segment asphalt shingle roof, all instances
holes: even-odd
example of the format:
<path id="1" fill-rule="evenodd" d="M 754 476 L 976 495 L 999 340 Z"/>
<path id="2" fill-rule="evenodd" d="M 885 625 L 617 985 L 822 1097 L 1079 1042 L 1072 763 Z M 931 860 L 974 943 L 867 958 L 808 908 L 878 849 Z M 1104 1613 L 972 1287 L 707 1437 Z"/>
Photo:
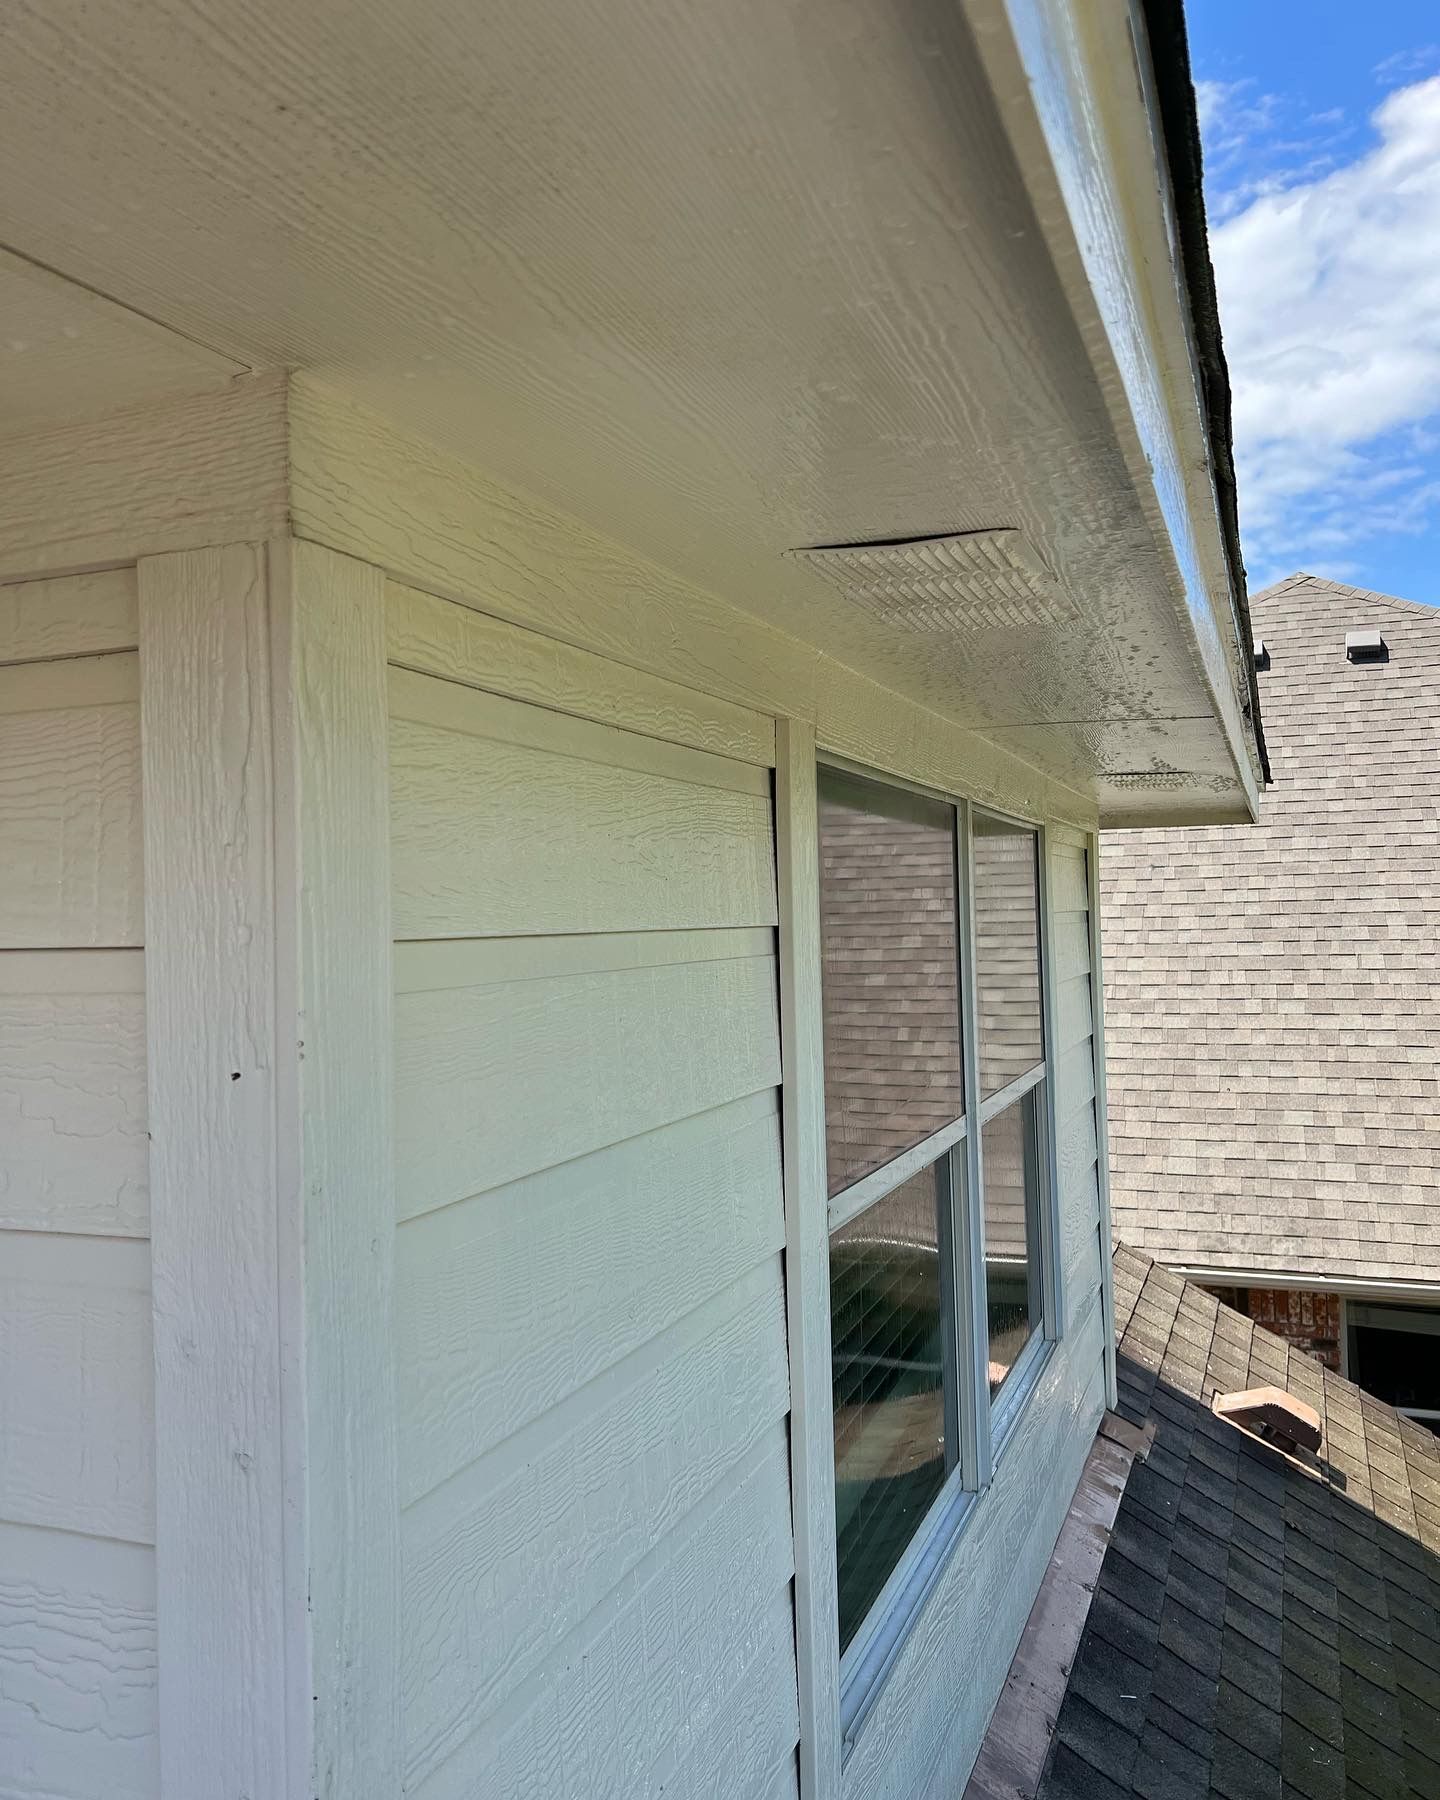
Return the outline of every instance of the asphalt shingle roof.
<path id="1" fill-rule="evenodd" d="M 1117 1236 L 1167 1261 L 1223 1276 L 1250 1272 L 1417 1282 L 1440 1281 L 1440 765 L 1440 611 L 1301 574 L 1252 597 L 1253 628 L 1271 653 L 1260 687 L 1274 774 L 1255 825 L 1106 833 L 1102 869 L 1112 1209 Z M 1345 632 L 1378 625 L 1391 649 L 1388 663 L 1348 663 Z"/>
<path id="2" fill-rule="evenodd" d="M 1038 1800 L 1411 1800 L 1440 1800 L 1440 1439 L 1135 1251 L 1120 1247 L 1114 1256 L 1121 1411 L 1132 1423 L 1156 1422 L 1153 1450 L 1130 1474 L 1062 1706 Z M 1212 1414 L 1215 1393 L 1268 1384 L 1284 1387 L 1319 1410 L 1325 1435 L 1317 1458 L 1288 1458 Z"/>

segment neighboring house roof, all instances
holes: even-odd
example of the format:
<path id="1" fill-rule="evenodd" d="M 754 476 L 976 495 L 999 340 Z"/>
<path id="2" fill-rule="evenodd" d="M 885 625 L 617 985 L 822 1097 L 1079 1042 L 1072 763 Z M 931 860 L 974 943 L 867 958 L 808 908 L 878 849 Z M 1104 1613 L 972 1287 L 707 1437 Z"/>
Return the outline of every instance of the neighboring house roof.
<path id="1" fill-rule="evenodd" d="M 1177 1266 L 1206 1272 L 1421 1283 L 1440 1282 L 1440 1120 L 1437 1116 L 1440 1004 L 1440 610 L 1299 574 L 1251 598 L 1254 627 L 1270 658 L 1260 678 L 1274 772 L 1256 826 L 1106 833 L 1102 869 L 1113 1218 L 1118 1236 Z M 1390 649 L 1388 663 L 1348 662 L 1346 631 L 1378 625 Z"/>
<path id="2" fill-rule="evenodd" d="M 1038 1800 L 1166 1800 L 1217 1795 L 1229 1800 L 1389 1800 L 1440 1793 L 1440 1440 L 1200 1290 L 1123 1246 L 1114 1256 L 1121 1413 L 1133 1423 L 1156 1422 L 1149 1462 L 1134 1464 L 1121 1503 L 1056 1725 Z M 1282 1455 L 1210 1411 L 1214 1394 L 1268 1383 L 1284 1387 L 1320 1411 L 1324 1434 L 1318 1458 Z"/>

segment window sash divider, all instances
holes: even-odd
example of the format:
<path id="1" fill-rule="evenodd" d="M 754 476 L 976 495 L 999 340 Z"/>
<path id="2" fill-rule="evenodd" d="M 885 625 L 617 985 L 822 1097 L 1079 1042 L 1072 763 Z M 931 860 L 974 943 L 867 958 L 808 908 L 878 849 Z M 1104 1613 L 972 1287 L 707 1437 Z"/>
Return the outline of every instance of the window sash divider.
<path id="1" fill-rule="evenodd" d="M 839 1193 L 830 1200 L 828 1226 L 832 1234 L 852 1221 L 898 1186 L 941 1158 L 967 1136 L 967 1121 L 963 1116 L 910 1148 Z"/>
<path id="2" fill-rule="evenodd" d="M 982 1127 L 1023 1097 L 1044 1080 L 1047 1072 L 1047 1061 L 1043 1059 L 1031 1068 L 980 1103 L 979 1114 Z"/>

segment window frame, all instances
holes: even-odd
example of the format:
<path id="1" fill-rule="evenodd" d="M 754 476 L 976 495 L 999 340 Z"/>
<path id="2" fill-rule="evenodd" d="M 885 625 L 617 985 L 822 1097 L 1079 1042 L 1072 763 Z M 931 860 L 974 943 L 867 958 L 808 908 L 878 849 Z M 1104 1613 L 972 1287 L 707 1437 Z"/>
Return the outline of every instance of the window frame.
<path id="1" fill-rule="evenodd" d="M 951 1198 L 948 1266 L 955 1331 L 954 1364 L 959 1429 L 956 1462 L 838 1663 L 841 1766 L 850 1754 L 918 1617 L 982 1500 L 1063 1326 L 1059 1262 L 1058 1177 L 1054 1112 L 1055 1021 L 1045 823 L 854 763 L 821 748 L 816 751 L 816 941 L 819 946 L 819 785 L 823 769 L 941 803 L 953 812 L 956 908 L 957 988 L 962 1064 L 962 1116 L 830 1197 L 825 1191 L 823 1146 L 820 1179 L 825 1201 L 825 1242 L 902 1183 L 947 1158 Z M 1042 1058 L 983 1102 L 980 1093 L 975 914 L 974 820 L 978 813 L 1032 834 L 1035 857 Z M 1034 1108 L 1037 1127 L 1040 1319 L 993 1399 L 989 1390 L 989 1336 L 985 1301 L 983 1125 L 1039 1087 L 1044 1095 Z M 832 1531 L 829 1578 L 837 1582 Z M 824 1116 L 822 1061 L 819 1103 Z"/>

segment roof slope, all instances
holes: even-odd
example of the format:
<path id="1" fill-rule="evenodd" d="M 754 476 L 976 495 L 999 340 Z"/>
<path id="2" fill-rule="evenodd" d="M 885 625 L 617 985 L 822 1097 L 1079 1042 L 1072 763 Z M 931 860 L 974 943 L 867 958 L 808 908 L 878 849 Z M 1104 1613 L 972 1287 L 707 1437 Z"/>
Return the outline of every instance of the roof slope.
<path id="1" fill-rule="evenodd" d="M 1440 1282 L 1440 1117 L 1440 932 L 1440 611 L 1300 574 L 1252 598 L 1253 621 L 1272 658 L 1261 680 L 1274 775 L 1256 826 L 1107 833 L 1102 868 L 1113 1212 L 1118 1236 L 1170 1262 L 1207 1271 Z M 1388 664 L 1349 664 L 1344 652 L 1346 630 L 1378 624 L 1392 652 Z"/>
<path id="2" fill-rule="evenodd" d="M 1217 1795 L 1229 1800 L 1389 1800 L 1440 1793 L 1440 1441 L 1199 1290 L 1122 1245 L 1114 1257 L 1122 1414 L 1158 1425 L 1151 1458 L 1131 1471 L 1061 1709 L 1039 1800 L 1166 1800 Z M 1318 1408 L 1325 1426 L 1319 1461 L 1286 1458 L 1210 1412 L 1214 1393 L 1274 1382 Z"/>

